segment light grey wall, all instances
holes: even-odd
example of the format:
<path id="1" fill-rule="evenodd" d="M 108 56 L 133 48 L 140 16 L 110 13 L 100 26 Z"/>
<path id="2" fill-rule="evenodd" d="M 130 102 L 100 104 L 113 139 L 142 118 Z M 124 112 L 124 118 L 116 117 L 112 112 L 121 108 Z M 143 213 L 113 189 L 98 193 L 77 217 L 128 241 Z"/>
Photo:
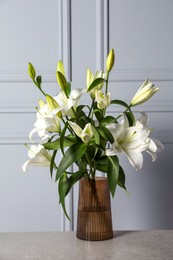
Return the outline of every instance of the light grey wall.
<path id="1" fill-rule="evenodd" d="M 0 49 L 0 117 L 1 121 L 0 138 L 1 171 L 0 176 L 0 204 L 1 212 L 0 231 L 33 231 L 68 230 L 76 226 L 76 213 L 78 192 L 76 186 L 73 192 L 67 200 L 67 207 L 74 216 L 72 224 L 65 220 L 58 202 L 57 187 L 50 178 L 48 169 L 33 167 L 28 170 L 27 175 L 21 172 L 20 167 L 27 158 L 27 152 L 22 143 L 29 142 L 28 133 L 32 129 L 35 118 L 35 108 L 38 100 L 41 96 L 27 75 L 27 65 L 30 60 L 43 76 L 44 87 L 54 95 L 58 89 L 55 76 L 55 71 L 58 59 L 63 59 L 69 79 L 71 79 L 73 87 L 85 87 L 86 66 L 89 66 L 93 71 L 104 68 L 105 58 L 109 48 L 114 48 L 116 53 L 116 62 L 111 78 L 110 88 L 114 97 L 129 101 L 143 80 L 148 76 L 160 88 L 160 92 L 154 96 L 152 100 L 139 108 L 148 112 L 151 119 L 151 126 L 155 129 L 154 133 L 165 145 L 165 151 L 160 153 L 157 161 L 153 164 L 149 156 L 145 156 L 144 165 L 141 171 L 136 172 L 123 157 L 121 161 L 126 173 L 129 196 L 122 190 L 118 189 L 112 204 L 114 228 L 119 229 L 173 229 L 173 207 L 171 201 L 173 194 L 172 186 L 173 180 L 171 162 L 173 151 L 173 46 L 172 28 L 173 20 L 172 14 L 173 8 L 173 2 L 168 0 L 154 0 L 150 1 L 134 0 L 129 1 L 125 0 L 51 0 L 38 1 L 14 0 L 12 1 L 0 1 L 0 30 L 1 34 Z M 116 112 L 110 109 L 110 115 Z"/>
<path id="2" fill-rule="evenodd" d="M 127 229 L 131 230 L 140 229 L 173 229 L 173 207 L 171 201 L 173 194 L 172 184 L 173 180 L 172 168 L 173 142 L 173 43 L 172 31 L 173 19 L 172 13 L 173 9 L 173 2 L 168 0 L 164 1 L 158 0 L 149 1 L 135 0 L 86 1 L 74 0 L 72 6 L 72 36 L 75 34 L 72 41 L 73 51 L 73 82 L 80 86 L 85 80 L 85 73 L 82 69 L 88 65 L 94 70 L 103 68 L 105 54 L 108 48 L 114 48 L 116 53 L 115 67 L 111 73 L 111 80 L 110 87 L 113 98 L 122 99 L 129 102 L 136 91 L 143 81 L 148 77 L 153 81 L 156 86 L 160 87 L 160 91 L 148 103 L 135 108 L 137 116 L 140 109 L 146 111 L 150 118 L 150 127 L 154 129 L 153 136 L 158 138 L 164 143 L 165 149 L 162 153 L 158 154 L 158 160 L 152 164 L 150 155 L 144 155 L 144 163 L 143 168 L 137 173 L 129 163 L 126 158 L 122 157 L 121 162 L 126 174 L 126 182 L 129 196 L 122 190 L 118 188 L 112 203 L 114 229 Z M 77 188 L 74 191 L 74 218 L 76 222 L 77 199 L 78 195 Z M 112 109 L 109 114 L 114 114 L 116 110 Z"/>

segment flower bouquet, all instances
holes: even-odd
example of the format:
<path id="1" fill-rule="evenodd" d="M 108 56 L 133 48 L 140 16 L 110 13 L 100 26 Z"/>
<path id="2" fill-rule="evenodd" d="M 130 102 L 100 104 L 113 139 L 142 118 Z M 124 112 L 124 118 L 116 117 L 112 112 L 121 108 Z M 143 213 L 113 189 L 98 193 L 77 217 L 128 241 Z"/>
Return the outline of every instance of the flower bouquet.
<path id="1" fill-rule="evenodd" d="M 55 177 L 55 182 L 58 182 L 59 200 L 67 217 L 68 217 L 65 206 L 65 198 L 72 188 L 74 184 L 82 178 L 92 180 L 96 179 L 96 172 L 99 171 L 106 174 L 110 193 L 114 196 L 117 185 L 126 190 L 125 181 L 125 174 L 121 165 L 120 165 L 118 156 L 122 153 L 126 156 L 132 166 L 137 170 L 141 168 L 143 163 L 143 157 L 142 153 L 145 151 L 151 155 L 153 161 L 155 161 L 157 156 L 158 151 L 163 149 L 163 145 L 158 141 L 150 138 L 151 131 L 148 127 L 148 117 L 145 112 L 141 112 L 141 117 L 136 119 L 132 110 L 133 107 L 143 103 L 153 96 L 159 89 L 151 82 L 147 79 L 141 86 L 136 93 L 129 104 L 119 99 L 114 99 L 108 90 L 109 76 L 114 64 L 115 54 L 112 48 L 106 59 L 106 70 L 103 74 L 102 70 L 94 75 L 89 68 L 87 68 L 86 79 L 86 87 L 83 89 L 71 89 L 71 83 L 67 81 L 64 68 L 62 61 L 58 61 L 56 75 L 60 88 L 60 92 L 55 96 L 45 93 L 42 87 L 42 79 L 40 75 L 36 75 L 36 71 L 31 63 L 29 63 L 28 70 L 31 79 L 43 95 L 44 99 L 39 99 L 39 107 L 37 107 L 37 119 L 34 125 L 34 129 L 30 133 L 30 139 L 33 143 L 33 134 L 37 133 L 40 139 L 39 144 L 26 145 L 28 149 L 28 156 L 31 158 L 25 162 L 23 166 L 23 171 L 26 171 L 29 165 L 45 166 L 50 168 L 50 175 Z M 122 112 L 117 116 L 109 115 L 106 109 L 110 106 L 122 107 Z M 80 100 L 83 95 L 89 95 L 92 104 L 80 104 Z M 58 150 L 62 155 L 60 162 L 58 164 L 56 159 Z M 73 172 L 69 170 L 73 164 L 77 164 L 77 171 Z"/>

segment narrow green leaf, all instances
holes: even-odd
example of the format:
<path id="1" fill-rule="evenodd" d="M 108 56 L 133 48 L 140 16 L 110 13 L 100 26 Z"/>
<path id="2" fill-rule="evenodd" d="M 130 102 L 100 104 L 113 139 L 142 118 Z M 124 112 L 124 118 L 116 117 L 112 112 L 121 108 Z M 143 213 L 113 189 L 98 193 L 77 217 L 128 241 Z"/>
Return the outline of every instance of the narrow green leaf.
<path id="1" fill-rule="evenodd" d="M 111 123 L 117 123 L 117 120 L 112 116 L 107 116 L 101 121 L 101 125 L 102 124 L 105 126 Z"/>
<path id="2" fill-rule="evenodd" d="M 103 114 L 101 110 L 97 109 L 95 109 L 94 112 L 95 115 L 98 121 L 104 120 L 103 119 Z"/>
<path id="3" fill-rule="evenodd" d="M 68 125 L 68 122 L 66 122 L 64 128 L 61 133 L 60 136 L 60 146 L 63 156 L 64 154 L 64 143 L 65 133 L 67 129 Z"/>
<path id="4" fill-rule="evenodd" d="M 100 78 L 96 78 L 91 84 L 87 90 L 88 93 L 90 91 L 100 84 L 106 81 L 104 80 L 106 79 Z"/>
<path id="5" fill-rule="evenodd" d="M 108 163 L 108 157 L 107 156 L 103 156 L 99 158 L 95 161 L 99 164 L 103 164 L 107 165 Z"/>
<path id="6" fill-rule="evenodd" d="M 60 177 L 65 171 L 65 170 L 75 162 L 76 162 L 83 156 L 87 149 L 87 145 L 83 143 L 78 143 L 80 142 L 76 143 L 70 147 L 68 149 L 65 153 L 63 158 L 62 158 L 57 171 L 56 176 L 56 182 Z"/>
<path id="7" fill-rule="evenodd" d="M 101 124 L 100 128 L 97 128 L 97 129 L 99 133 L 105 140 L 110 141 L 110 143 L 114 143 L 114 139 L 109 129 L 104 126 L 104 124 Z"/>
<path id="8" fill-rule="evenodd" d="M 117 156 L 108 156 L 108 160 L 107 173 L 108 182 L 111 194 L 112 194 L 112 197 L 114 197 L 115 192 L 118 179 L 119 171 L 119 161 Z"/>
<path id="9" fill-rule="evenodd" d="M 73 174 L 69 177 L 68 182 L 68 186 L 66 194 L 67 195 L 71 189 L 73 185 L 77 182 L 85 175 L 86 171 L 84 169 L 83 171 L 79 171 L 72 173 Z"/>
<path id="10" fill-rule="evenodd" d="M 100 143 L 100 138 L 99 134 L 97 130 L 97 128 L 93 127 L 93 131 L 95 143 L 99 145 Z"/>
<path id="11" fill-rule="evenodd" d="M 65 214 L 67 218 L 71 221 L 67 213 L 65 205 L 65 198 L 67 193 L 68 185 L 68 178 L 66 173 L 65 173 L 63 174 L 62 174 L 59 180 L 58 190 L 59 192 L 59 197 L 60 201 L 59 201 L 61 204 Z"/>
<path id="12" fill-rule="evenodd" d="M 57 140 L 50 142 L 49 142 L 42 144 L 47 150 L 59 150 L 60 148 L 60 138 L 57 139 Z M 64 137 L 63 144 L 64 147 L 68 147 L 74 144 L 76 140 L 75 137 L 71 138 L 72 137 Z"/>
<path id="13" fill-rule="evenodd" d="M 126 190 L 125 182 L 126 178 L 125 180 L 125 175 L 124 171 L 120 165 L 119 164 L 119 169 L 118 182 L 117 183 L 118 185 Z"/>
<path id="14" fill-rule="evenodd" d="M 54 166 L 54 162 L 56 155 L 57 151 L 56 149 L 53 153 L 50 164 L 50 173 L 52 179 L 52 177 Z"/>
<path id="15" fill-rule="evenodd" d="M 106 173 L 107 173 L 107 164 L 96 164 L 96 169 L 101 172 Z"/>
<path id="16" fill-rule="evenodd" d="M 127 108 L 128 109 L 129 109 L 129 105 L 123 101 L 121 100 L 113 100 L 112 99 L 111 104 L 115 104 L 123 106 Z"/>

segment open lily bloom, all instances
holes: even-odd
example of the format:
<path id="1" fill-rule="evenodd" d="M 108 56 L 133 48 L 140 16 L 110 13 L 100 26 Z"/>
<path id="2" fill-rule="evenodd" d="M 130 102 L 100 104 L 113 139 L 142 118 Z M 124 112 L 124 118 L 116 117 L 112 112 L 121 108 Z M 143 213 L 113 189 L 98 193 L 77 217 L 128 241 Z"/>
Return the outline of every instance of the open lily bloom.
<path id="1" fill-rule="evenodd" d="M 75 117 L 74 112 L 76 109 L 76 108 L 81 97 L 87 91 L 84 89 L 73 89 L 70 94 L 69 98 L 68 99 L 63 91 L 58 94 L 58 95 L 54 97 L 55 101 L 58 103 L 59 107 L 53 110 L 54 115 L 55 114 L 61 111 L 62 113 L 62 115 L 66 116 Z M 74 108 L 74 111 L 73 110 Z"/>
<path id="2" fill-rule="evenodd" d="M 33 165 L 38 166 L 48 167 L 50 166 L 51 156 L 49 152 L 41 145 L 31 145 L 31 146 L 28 152 L 28 157 L 32 159 L 28 160 L 23 164 L 22 169 L 25 173 L 29 165 Z"/>
<path id="3" fill-rule="evenodd" d="M 114 143 L 112 144 L 111 148 L 106 150 L 106 155 L 109 156 L 117 155 L 119 153 L 124 153 L 127 157 L 129 161 L 136 170 L 140 169 L 142 167 L 143 163 L 143 159 L 142 152 L 145 151 L 149 153 L 154 161 L 157 157 L 156 152 L 157 152 L 163 149 L 163 145 L 159 142 L 154 142 L 150 137 L 149 139 L 150 131 L 144 124 L 143 126 L 142 122 L 143 122 L 147 123 L 148 119 L 146 114 L 142 114 L 142 115 L 141 119 L 136 121 L 136 125 L 134 126 L 129 127 L 127 119 L 123 119 L 120 123 L 121 124 L 114 123 L 107 125 L 107 127 L 110 131 L 111 132 L 114 139 Z"/>
<path id="4" fill-rule="evenodd" d="M 40 108 L 37 112 L 37 119 L 34 125 L 35 127 L 30 133 L 30 139 L 32 142 L 32 135 L 37 132 L 40 138 L 45 139 L 48 137 L 49 137 L 49 135 L 48 133 L 58 132 L 59 133 L 61 129 L 60 124 L 60 119 L 56 114 L 55 116 L 49 108 L 47 104 L 46 104 Z"/>

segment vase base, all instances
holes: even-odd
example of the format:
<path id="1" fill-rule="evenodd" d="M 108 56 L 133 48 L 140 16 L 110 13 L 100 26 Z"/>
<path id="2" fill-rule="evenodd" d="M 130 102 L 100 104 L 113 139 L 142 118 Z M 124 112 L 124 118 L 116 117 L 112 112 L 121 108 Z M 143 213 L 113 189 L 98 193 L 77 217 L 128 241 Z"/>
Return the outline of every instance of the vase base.
<path id="1" fill-rule="evenodd" d="M 96 233 L 89 233 L 79 234 L 81 235 L 77 234 L 76 233 L 77 238 L 81 239 L 82 240 L 93 241 L 97 241 L 108 240 L 113 238 L 113 232 L 105 232 L 103 233 L 100 232 Z"/>
<path id="2" fill-rule="evenodd" d="M 111 211 L 91 212 L 84 212 L 79 210 L 78 213 L 78 218 L 80 219 L 80 223 L 79 221 L 77 227 L 77 232 L 76 236 L 81 239 L 83 240 L 98 241 L 103 240 L 112 239 L 113 237 L 112 223 L 110 222 L 111 216 Z"/>

